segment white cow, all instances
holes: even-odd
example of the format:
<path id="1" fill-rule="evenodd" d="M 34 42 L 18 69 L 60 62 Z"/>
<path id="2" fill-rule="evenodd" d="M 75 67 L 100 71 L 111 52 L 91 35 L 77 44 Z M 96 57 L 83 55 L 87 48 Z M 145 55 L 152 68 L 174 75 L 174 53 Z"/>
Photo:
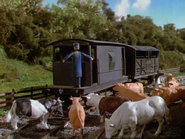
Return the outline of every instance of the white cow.
<path id="1" fill-rule="evenodd" d="M 87 98 L 86 106 L 87 105 L 88 106 L 92 106 L 96 107 L 96 108 L 98 111 L 99 113 L 99 103 L 101 99 L 102 98 L 106 96 L 101 95 L 103 96 L 101 96 L 97 94 L 91 93 L 89 94 L 88 94 L 86 98 Z M 103 118 L 105 117 L 101 116 L 100 122 L 102 123 L 104 120 Z"/>
<path id="2" fill-rule="evenodd" d="M 63 114 L 62 106 L 61 102 L 62 103 L 59 99 L 56 101 L 49 99 L 45 101 L 39 102 L 38 100 L 26 99 L 19 99 L 14 101 L 11 108 L 8 113 L 4 119 L 5 122 L 10 122 L 11 120 L 11 125 L 14 129 L 18 129 L 17 124 L 20 118 L 24 117 L 25 116 L 35 119 L 40 119 L 42 125 L 46 128 L 48 128 L 47 121 L 48 118 L 50 113 L 48 112 L 54 112 L 52 111 L 58 112 L 61 114 Z"/>
<path id="3" fill-rule="evenodd" d="M 120 134 L 119 132 L 119 137 L 121 137 L 123 136 L 123 132 L 126 127 L 130 127 L 130 128 L 132 132 L 130 138 L 132 138 L 136 137 L 137 134 L 136 127 L 137 124 L 142 125 L 149 123 L 151 121 L 156 120 L 159 124 L 157 131 L 155 132 L 155 136 L 158 136 L 160 133 L 161 132 L 164 121 L 164 116 L 166 120 L 169 124 L 169 110 L 164 101 L 161 97 L 157 96 L 153 96 L 139 101 L 131 102 L 130 101 L 128 102 L 123 103 L 112 115 L 110 119 L 106 119 L 105 126 L 105 134 L 106 138 L 110 138 L 116 134 L 119 129 L 121 129 Z"/>
<path id="4" fill-rule="evenodd" d="M 156 80 L 155 81 L 155 88 L 165 87 L 165 85 L 168 79 L 168 76 L 172 76 L 172 74 L 170 73 L 166 73 L 166 74 L 158 76 Z"/>

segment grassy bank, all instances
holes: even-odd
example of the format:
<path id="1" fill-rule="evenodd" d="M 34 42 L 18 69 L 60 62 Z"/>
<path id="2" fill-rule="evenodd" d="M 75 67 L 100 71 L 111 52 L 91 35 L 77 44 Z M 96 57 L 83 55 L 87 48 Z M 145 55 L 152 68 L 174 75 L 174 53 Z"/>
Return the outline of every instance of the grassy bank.
<path id="1" fill-rule="evenodd" d="M 7 58 L 6 54 L 3 49 L 4 48 L 0 47 L 0 85 L 1 91 L 0 93 L 11 92 L 13 88 L 15 91 L 19 91 L 22 87 L 23 88 L 34 86 L 45 86 L 46 84 L 51 85 L 52 85 L 53 82 L 52 77 L 52 72 L 45 69 L 40 65 L 30 65 L 24 62 L 18 60 L 12 59 Z"/>
<path id="2" fill-rule="evenodd" d="M 14 59 L 9 59 L 4 51 L 3 47 L 1 45 L 0 48 L 0 85 L 1 91 L 0 93 L 4 93 L 11 92 L 13 88 L 16 91 L 18 91 L 22 89 L 23 88 L 39 86 L 45 86 L 46 84 L 51 85 L 53 84 L 53 76 L 52 72 L 45 69 L 40 65 L 30 65 L 24 62 Z M 0 110 L 0 116 L 1 118 L 4 114 L 4 112 L 2 108 Z"/>

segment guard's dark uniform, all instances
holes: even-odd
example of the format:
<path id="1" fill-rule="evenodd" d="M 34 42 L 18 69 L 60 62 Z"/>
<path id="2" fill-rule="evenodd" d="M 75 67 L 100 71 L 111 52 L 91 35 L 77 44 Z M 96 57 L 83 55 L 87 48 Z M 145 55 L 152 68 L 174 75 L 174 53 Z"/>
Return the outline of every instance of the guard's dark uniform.
<path id="1" fill-rule="evenodd" d="M 79 50 L 79 43 L 74 43 L 74 48 L 75 50 L 75 45 L 78 45 L 78 48 L 73 52 L 72 52 L 65 57 L 64 60 L 65 61 L 72 56 L 73 72 L 74 83 L 74 87 L 81 87 L 81 84 L 82 70 L 81 55 L 83 55 L 88 58 L 92 60 L 94 59 L 91 57 L 91 56 L 77 50 Z"/>

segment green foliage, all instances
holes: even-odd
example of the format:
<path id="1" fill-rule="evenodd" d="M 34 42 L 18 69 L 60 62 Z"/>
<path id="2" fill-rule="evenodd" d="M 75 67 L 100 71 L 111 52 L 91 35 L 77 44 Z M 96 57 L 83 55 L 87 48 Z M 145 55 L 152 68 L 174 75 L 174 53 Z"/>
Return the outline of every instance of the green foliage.
<path id="1" fill-rule="evenodd" d="M 87 38 L 96 39 L 96 35 L 102 28 L 106 23 L 106 17 L 102 12 L 102 3 L 98 1 L 99 2 L 95 2 L 92 0 L 81 1 L 81 2 L 74 0 L 67 0 L 69 1 L 63 0 L 59 0 L 58 3 L 62 5 L 62 8 L 53 4 L 51 8 L 52 16 L 53 17 L 54 17 L 52 24 L 53 28 L 52 32 L 57 33 L 58 37 L 63 38 L 71 38 L 69 37 L 76 38 Z"/>
<path id="2" fill-rule="evenodd" d="M 184 64 L 183 53 L 175 51 L 160 51 L 159 62 L 159 69 L 164 69 L 173 68 L 180 67 L 182 64 L 183 62 Z"/>
<path id="3" fill-rule="evenodd" d="M 52 51 L 47 48 L 48 44 L 56 40 L 72 38 L 85 39 L 90 39 L 125 43 L 132 45 L 143 45 L 152 46 L 165 51 L 177 51 L 185 53 L 185 29 L 176 29 L 174 24 L 171 23 L 164 25 L 164 29 L 155 25 L 150 17 L 143 17 L 139 15 L 132 16 L 127 14 L 127 18 L 121 17 L 119 21 L 114 12 L 109 8 L 106 0 L 59 0 L 57 5 L 53 4 L 50 8 L 49 6 L 43 7 L 42 4 L 42 0 L 1 0 L 0 3 L 0 40 L 0 44 L 3 45 L 8 57 L 17 59 L 31 63 L 38 63 L 39 58 L 47 57 L 52 55 Z"/>
<path id="4" fill-rule="evenodd" d="M 7 55 L 5 51 L 4 52 L 4 48 L 1 44 L 0 47 L 0 59 L 3 60 L 7 58 Z"/>
<path id="5" fill-rule="evenodd" d="M 30 1 L 24 1 L 16 0 L 16 6 L 11 8 L 11 5 L 8 9 L 8 10 L 1 6 L 1 4 L 3 5 L 7 5 L 12 0 L 8 0 L 7 3 L 4 0 L 0 5 L 0 9 L 2 12 L 0 15 L 4 20 L 0 22 L 0 28 L 2 27 L 3 32 L 0 36 L 2 37 L 1 44 L 3 44 L 5 48 L 6 52 L 10 58 L 16 58 L 24 61 L 31 62 L 35 62 L 35 57 L 39 57 L 48 54 L 46 55 L 51 55 L 51 51 L 50 53 L 45 53 L 46 46 L 45 48 L 45 46 L 54 40 L 54 36 L 49 31 L 51 27 L 50 24 L 50 19 L 51 15 L 48 13 L 47 8 L 42 8 L 41 5 L 42 0 Z M 44 20 L 47 18 L 42 18 L 47 15 L 48 20 Z M 20 9 L 25 11 L 20 12 Z"/>
<path id="6" fill-rule="evenodd" d="M 185 72 L 185 61 L 180 67 L 180 72 Z"/>

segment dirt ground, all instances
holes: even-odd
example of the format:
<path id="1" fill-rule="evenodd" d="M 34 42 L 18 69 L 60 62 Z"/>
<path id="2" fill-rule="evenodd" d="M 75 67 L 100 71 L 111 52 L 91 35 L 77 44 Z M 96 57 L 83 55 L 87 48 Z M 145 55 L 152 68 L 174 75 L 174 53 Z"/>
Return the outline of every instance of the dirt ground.
<path id="1" fill-rule="evenodd" d="M 182 102 L 177 102 L 179 103 L 174 103 L 169 105 L 171 117 L 172 118 L 170 124 L 168 125 L 165 121 L 161 134 L 157 137 L 153 136 L 156 131 L 158 127 L 158 123 L 154 122 L 150 122 L 146 127 L 143 134 L 142 138 L 185 138 L 185 108 L 183 107 L 182 106 Z M 104 124 L 100 124 L 100 118 L 96 110 L 94 112 L 90 112 L 90 113 L 86 115 L 85 127 L 84 132 L 84 138 L 95 138 L 101 131 L 104 126 Z M 66 129 L 57 133 L 57 136 L 61 137 L 62 136 L 65 138 L 70 138 L 72 134 L 71 125 L 69 124 L 66 128 Z M 131 134 L 131 133 L 130 129 L 126 129 L 124 133 L 124 138 L 129 138 Z M 74 138 L 79 138 L 80 136 L 80 131 L 76 130 L 76 137 Z M 138 135 L 141 131 L 142 126 L 137 126 Z M 103 133 L 100 138 L 105 138 L 105 133 Z M 118 136 L 116 135 L 112 138 L 116 138 Z M 108 119 L 110 116 L 111 115 L 107 115 Z"/>
<path id="2" fill-rule="evenodd" d="M 179 103 L 174 103 L 169 106 L 172 119 L 170 124 L 168 125 L 165 121 L 162 132 L 157 138 L 185 138 L 185 108 L 183 107 L 182 106 L 182 102 L 177 102 Z M 98 112 L 96 110 L 86 114 L 85 126 L 84 131 L 84 138 L 95 138 L 101 131 L 104 126 L 104 122 L 103 124 L 99 123 L 100 119 Z M 158 123 L 152 122 L 148 124 L 147 125 L 144 131 L 142 138 L 155 138 L 154 134 L 157 129 L 158 125 Z M 72 136 L 72 131 L 71 124 L 70 124 L 63 130 L 59 130 L 56 135 L 55 137 L 49 137 L 49 139 L 56 139 L 71 138 Z M 34 134 L 40 134 L 39 131 L 46 133 L 50 131 L 43 128 L 39 123 L 37 126 L 30 127 L 27 131 L 23 131 L 27 133 L 23 133 L 25 134 L 29 135 Z M 11 139 L 28 139 L 24 137 L 22 132 L 21 134 L 17 134 L 12 137 L 8 138 Z M 126 129 L 124 134 L 124 138 L 129 138 L 131 133 L 130 129 Z M 81 138 L 80 137 L 80 131 L 76 130 L 76 135 L 75 139 Z M 139 134 L 141 130 L 142 126 L 137 126 L 138 134 Z M 47 123 L 49 124 L 50 129 L 56 128 L 54 126 L 50 125 L 51 121 Z M 100 138 L 105 138 L 105 134 L 103 133 Z M 0 133 L 4 131 L 6 129 L 0 129 Z M 108 113 L 107 115 L 108 119 L 110 116 Z M 113 137 L 115 138 L 118 136 L 116 135 Z M 6 131 L 7 132 L 12 131 L 10 130 Z M 30 137 L 29 139 L 30 139 L 34 139 Z"/>

